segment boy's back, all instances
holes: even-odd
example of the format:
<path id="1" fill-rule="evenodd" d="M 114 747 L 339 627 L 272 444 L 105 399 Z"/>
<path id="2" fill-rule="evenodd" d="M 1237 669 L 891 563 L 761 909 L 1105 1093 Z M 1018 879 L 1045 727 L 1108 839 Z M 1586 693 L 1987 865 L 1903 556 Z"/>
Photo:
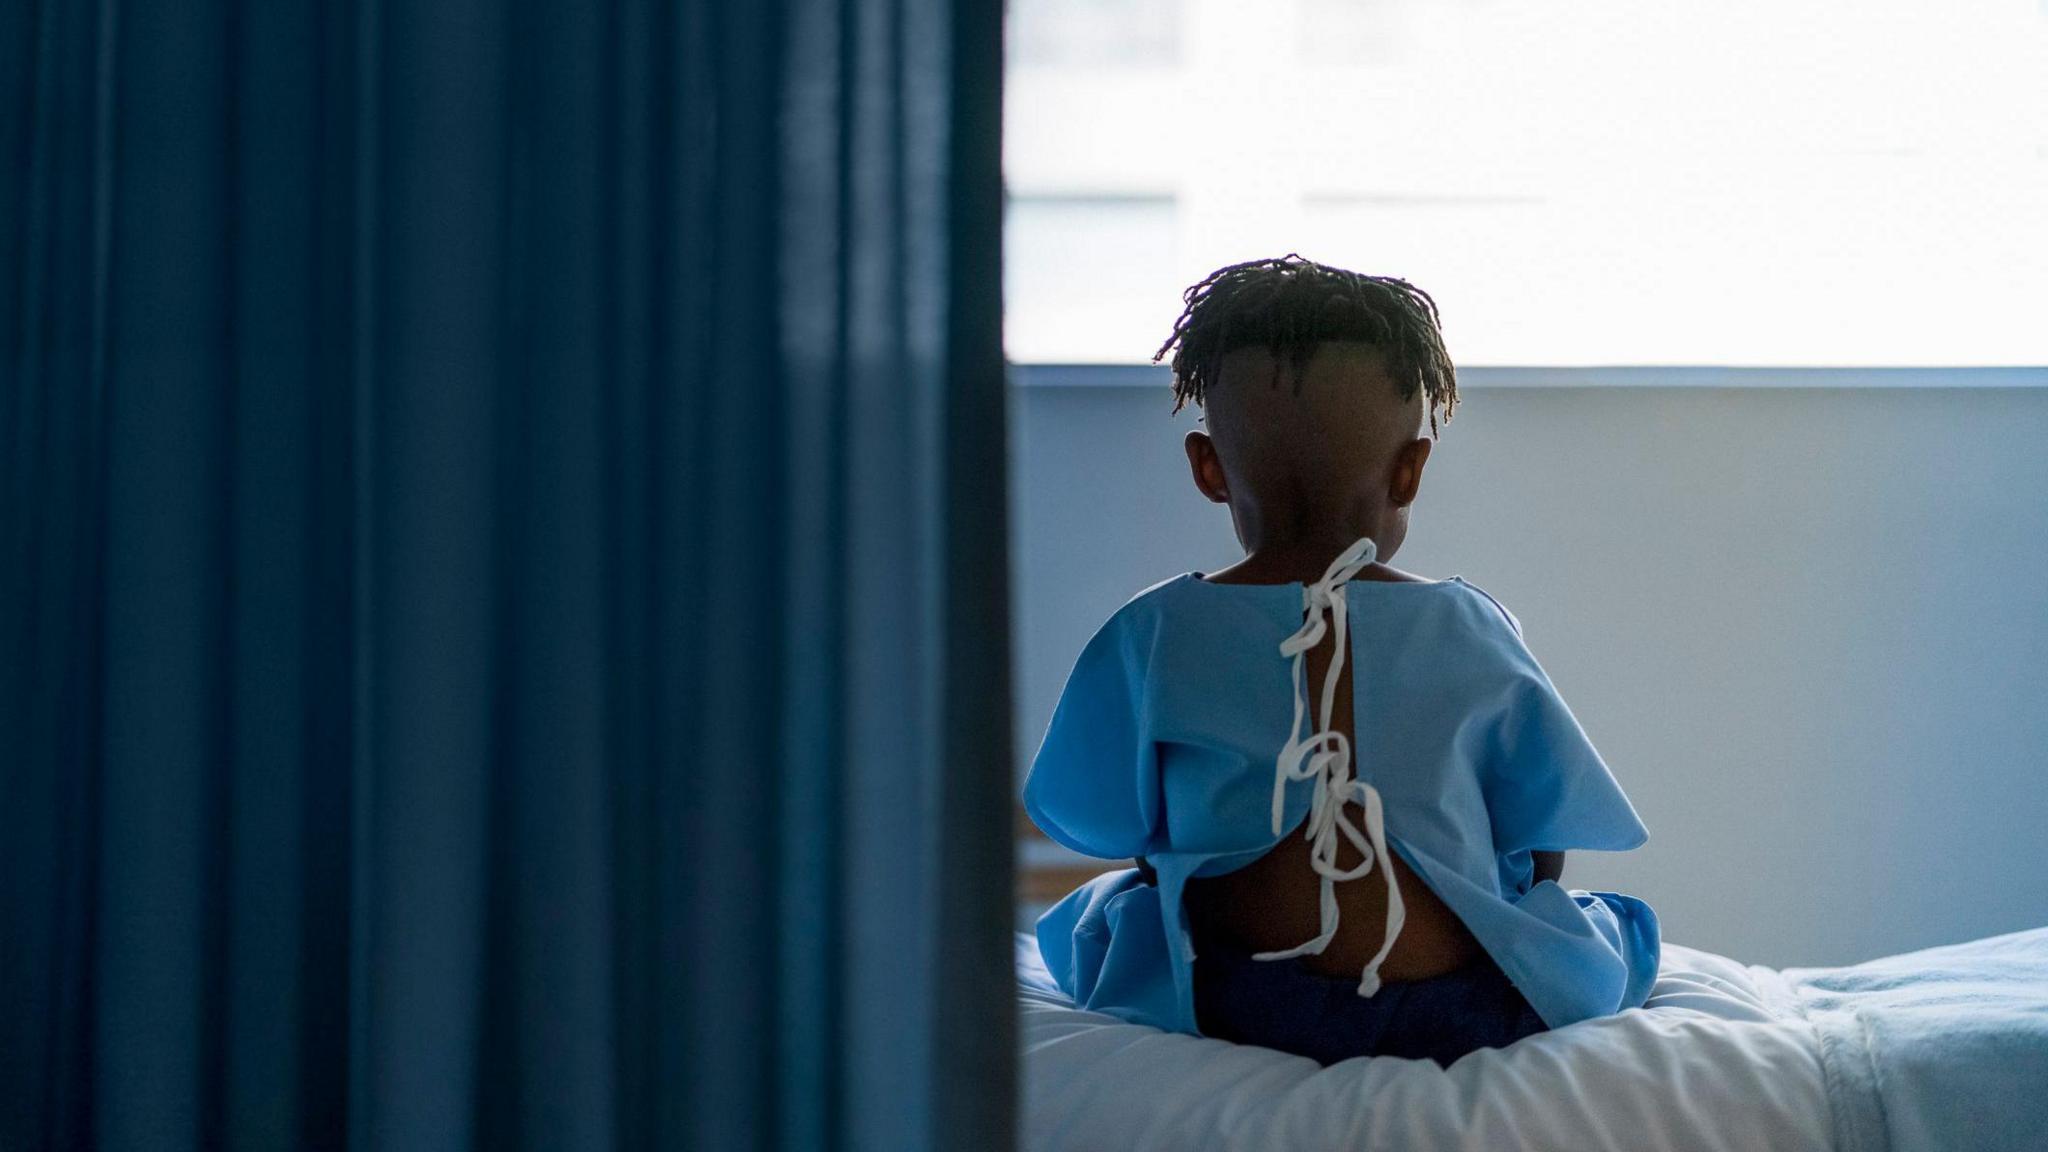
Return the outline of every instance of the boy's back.
<path id="1" fill-rule="evenodd" d="M 1195 938 L 1250 952 L 1282 951 L 1317 934 L 1319 920 L 1318 885 L 1306 839 L 1291 837 L 1250 865 L 1225 875 L 1191 880 L 1184 896 Z M 1380 970 L 1384 979 L 1399 983 L 1435 977 L 1464 968 L 1484 955 L 1468 928 L 1397 856 L 1389 862 L 1404 896 L 1405 922 Z M 1360 971 L 1384 942 L 1388 888 L 1378 884 L 1348 884 L 1336 890 L 1341 917 L 1337 933 L 1321 954 L 1302 957 L 1302 966 L 1327 976 L 1347 976 Z M 1353 750 L 1358 748 L 1352 697 L 1356 656 L 1347 650 L 1338 678 L 1331 728 L 1342 733 Z M 1332 652 L 1326 643 L 1306 652 L 1305 669 L 1308 684 L 1323 684 Z M 1427 583 L 1423 578 L 1375 563 L 1353 579 L 1398 583 Z M 1355 867 L 1363 854 L 1346 842 L 1340 846 L 1340 867 Z M 1245 583 L 1227 571 L 1206 578 L 1215 584 Z M 1293 582 L 1308 583 L 1316 577 L 1312 574 Z"/>
<path id="2" fill-rule="evenodd" d="M 1274 754 L 1304 698 L 1314 712 L 1322 680 L 1292 677 L 1280 645 L 1303 626 L 1301 584 L 1224 584 L 1188 573 L 1137 596 L 1106 623 L 1079 658 L 1026 782 L 1026 810 L 1054 841 L 1098 858 L 1144 858 L 1151 874 L 1111 873 L 1077 891 L 1040 921 L 1039 938 L 1049 969 L 1081 1004 L 1169 1029 L 1232 1036 L 1196 1016 L 1197 958 L 1291 950 L 1334 926 L 1329 942 L 1298 961 L 1352 989 L 1387 935 L 1390 898 L 1404 908 L 1391 951 L 1368 969 L 1390 987 L 1418 984 L 1485 959 L 1553 1026 L 1641 1003 L 1656 972 L 1656 926 L 1648 908 L 1626 896 L 1572 894 L 1535 876 L 1535 853 L 1566 849 L 1628 850 L 1644 840 L 1643 826 L 1500 606 L 1463 580 L 1339 583 L 1350 683 L 1331 698 L 1348 702 L 1356 743 L 1349 763 L 1385 828 L 1374 869 L 1329 887 L 1337 915 L 1323 918 L 1323 879 L 1306 860 L 1313 812 L 1333 802 L 1324 778 L 1294 777 L 1276 789 Z M 1361 863 L 1370 819 L 1353 803 L 1335 863 L 1340 872 Z M 1391 889 L 1383 868 L 1398 860 Z"/>

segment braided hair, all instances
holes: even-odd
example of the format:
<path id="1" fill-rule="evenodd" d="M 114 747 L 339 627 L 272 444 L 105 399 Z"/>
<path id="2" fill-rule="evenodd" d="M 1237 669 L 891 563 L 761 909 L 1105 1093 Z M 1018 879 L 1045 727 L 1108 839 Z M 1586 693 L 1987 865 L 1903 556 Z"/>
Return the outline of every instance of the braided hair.
<path id="1" fill-rule="evenodd" d="M 1283 359 L 1294 368 L 1294 387 L 1298 395 L 1304 370 L 1320 344 L 1334 342 L 1361 342 L 1382 352 L 1386 369 L 1405 400 L 1423 391 L 1433 437 L 1438 431 L 1438 412 L 1447 424 L 1459 403 L 1454 368 L 1442 340 L 1436 306 L 1427 292 L 1393 277 L 1368 276 L 1321 264 L 1291 253 L 1282 258 L 1253 260 L 1220 268 L 1184 292 L 1185 308 L 1168 339 L 1152 359 L 1156 363 L 1172 353 L 1174 413 L 1191 402 L 1199 406 L 1219 376 L 1225 354 L 1249 346 L 1265 346 L 1279 363 Z"/>

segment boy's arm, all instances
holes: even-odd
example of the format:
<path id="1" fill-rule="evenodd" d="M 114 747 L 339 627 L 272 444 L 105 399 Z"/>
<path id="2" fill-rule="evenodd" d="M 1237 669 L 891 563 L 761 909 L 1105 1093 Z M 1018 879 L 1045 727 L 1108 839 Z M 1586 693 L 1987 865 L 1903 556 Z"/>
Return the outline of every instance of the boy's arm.
<path id="1" fill-rule="evenodd" d="M 1562 874 L 1565 856 L 1565 852 L 1546 852 L 1539 851 L 1531 853 L 1535 883 L 1540 883 L 1546 880 L 1554 881 L 1559 880 Z"/>

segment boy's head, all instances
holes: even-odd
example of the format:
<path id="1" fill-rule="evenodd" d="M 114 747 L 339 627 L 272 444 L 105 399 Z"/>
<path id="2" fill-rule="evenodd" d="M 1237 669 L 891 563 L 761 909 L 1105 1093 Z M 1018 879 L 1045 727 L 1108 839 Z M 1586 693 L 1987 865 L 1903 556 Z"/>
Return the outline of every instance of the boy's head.
<path id="1" fill-rule="evenodd" d="M 1155 360 L 1171 355 L 1176 412 L 1191 401 L 1201 408 L 1207 432 L 1190 432 L 1186 445 L 1196 484 L 1210 499 L 1230 505 L 1240 539 L 1248 550 L 1291 544 L 1343 546 L 1359 535 L 1373 535 L 1383 560 L 1399 545 L 1439 420 L 1449 422 L 1458 402 L 1454 368 L 1443 345 L 1435 307 L 1428 294 L 1399 279 L 1361 275 L 1289 255 L 1221 268 L 1185 292 L 1186 308 Z"/>

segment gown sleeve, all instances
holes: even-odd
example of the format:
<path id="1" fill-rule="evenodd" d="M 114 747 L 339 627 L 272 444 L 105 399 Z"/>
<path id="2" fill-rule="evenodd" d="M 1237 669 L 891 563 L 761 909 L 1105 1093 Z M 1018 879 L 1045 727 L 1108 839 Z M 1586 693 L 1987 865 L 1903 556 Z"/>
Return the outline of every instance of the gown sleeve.
<path id="1" fill-rule="evenodd" d="M 1622 851 L 1639 847 L 1649 835 L 1625 794 L 1503 609 L 1507 621 L 1494 641 L 1507 666 L 1507 684 L 1480 778 L 1498 854 L 1571 850 Z"/>
<path id="2" fill-rule="evenodd" d="M 1142 708 L 1143 640 L 1127 613 L 1112 618 L 1085 647 L 1069 677 L 1027 778 L 1023 798 L 1028 815 L 1051 839 L 1079 853 L 1104 859 L 1123 859 L 1145 854 L 1163 813 L 1154 746 L 1147 733 Z"/>

